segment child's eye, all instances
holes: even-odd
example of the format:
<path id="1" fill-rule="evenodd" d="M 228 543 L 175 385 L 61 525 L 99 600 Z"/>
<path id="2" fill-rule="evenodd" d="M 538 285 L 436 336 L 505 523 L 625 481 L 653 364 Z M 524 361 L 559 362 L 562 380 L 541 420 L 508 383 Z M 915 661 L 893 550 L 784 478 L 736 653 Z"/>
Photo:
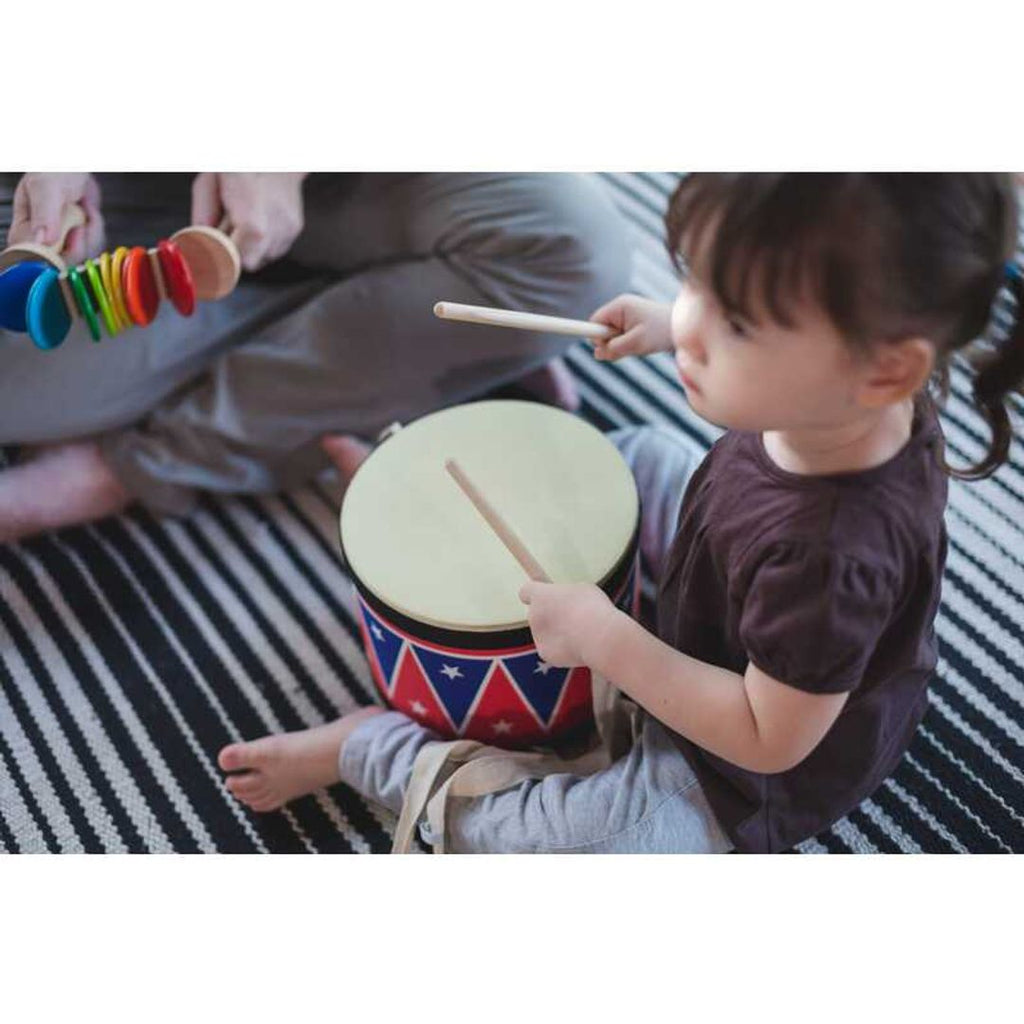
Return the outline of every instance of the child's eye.
<path id="1" fill-rule="evenodd" d="M 744 321 L 734 316 L 730 316 L 727 320 L 730 331 L 735 335 L 739 337 L 746 338 L 750 336 L 751 330 L 748 324 Z"/>

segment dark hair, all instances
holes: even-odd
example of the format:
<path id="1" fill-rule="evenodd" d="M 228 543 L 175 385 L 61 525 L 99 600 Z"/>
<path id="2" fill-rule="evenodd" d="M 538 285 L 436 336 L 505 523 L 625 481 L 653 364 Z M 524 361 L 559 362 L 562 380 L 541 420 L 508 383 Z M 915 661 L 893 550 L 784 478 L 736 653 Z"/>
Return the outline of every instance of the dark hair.
<path id="1" fill-rule="evenodd" d="M 856 348 L 913 337 L 927 338 L 937 348 L 934 382 L 943 398 L 948 395 L 950 356 L 985 332 L 1009 260 L 1013 258 L 1018 221 L 1017 204 L 1011 175 L 979 173 L 792 173 L 696 174 L 683 178 L 672 197 L 666 217 L 669 251 L 680 270 L 688 252 L 700 256 L 701 270 L 723 307 L 755 321 L 762 312 L 783 326 L 793 326 L 792 308 L 798 299 L 811 299 L 827 314 L 848 343 Z M 1024 310 L 1020 277 L 1014 281 L 1018 315 L 1012 333 L 977 372 L 973 395 L 992 432 L 992 445 L 976 466 L 948 471 L 966 480 L 987 477 L 1008 459 L 1012 432 L 1005 397 L 1024 377 Z"/>

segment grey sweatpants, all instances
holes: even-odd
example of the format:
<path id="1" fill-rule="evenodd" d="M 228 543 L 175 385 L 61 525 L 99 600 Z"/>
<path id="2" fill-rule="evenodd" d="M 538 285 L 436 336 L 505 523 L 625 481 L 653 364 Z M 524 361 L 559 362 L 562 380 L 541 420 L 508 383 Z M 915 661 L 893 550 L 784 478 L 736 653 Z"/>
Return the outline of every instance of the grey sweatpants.
<path id="1" fill-rule="evenodd" d="M 285 261 L 243 279 L 233 294 L 184 319 L 165 303 L 154 324 L 93 344 L 80 320 L 62 347 L 43 354 L 25 336 L 0 331 L 0 444 L 28 444 L 99 434 L 102 450 L 134 497 L 160 512 L 184 513 L 200 490 L 248 492 L 279 489 L 307 480 L 327 464 L 317 442 L 322 433 L 340 431 L 371 439 L 394 420 L 404 421 L 502 385 L 564 352 L 573 339 L 437 320 L 431 310 L 438 299 L 582 317 L 627 286 L 630 268 L 624 226 L 602 185 L 591 176 L 571 174 L 314 174 L 304 187 L 305 228 Z M 108 250 L 119 244 L 153 244 L 189 222 L 191 176 L 184 175 L 100 175 Z M 5 238 L 17 176 L 0 176 L 0 236 Z"/>
<path id="2" fill-rule="evenodd" d="M 496 794 L 475 798 L 451 797 L 447 815 L 446 848 L 454 852 L 649 853 L 728 851 L 731 845 L 714 816 L 695 775 L 666 730 L 656 719 L 642 712 L 639 736 L 630 751 L 607 769 L 588 776 L 557 774 L 523 782 Z M 677 525 L 679 508 L 687 481 L 700 462 L 700 454 L 684 437 L 662 428 L 646 427 L 615 432 L 611 437 L 633 469 L 642 502 L 641 557 L 656 576 L 662 566 Z M 399 814 L 416 757 L 425 744 L 439 742 L 436 735 L 397 711 L 370 717 L 353 732 L 339 754 L 340 779 L 366 796 Z M 427 843 L 431 838 L 425 820 L 419 828 Z"/>

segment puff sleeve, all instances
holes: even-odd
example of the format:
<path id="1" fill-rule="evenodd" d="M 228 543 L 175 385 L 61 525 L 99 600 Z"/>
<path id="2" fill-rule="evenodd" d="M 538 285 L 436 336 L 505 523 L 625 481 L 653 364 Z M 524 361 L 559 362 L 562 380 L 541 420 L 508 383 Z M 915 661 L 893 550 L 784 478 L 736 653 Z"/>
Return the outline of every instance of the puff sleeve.
<path id="1" fill-rule="evenodd" d="M 779 543 L 768 549 L 754 567 L 742 604 L 739 627 L 740 638 L 750 661 L 769 676 L 803 691 L 818 693 L 841 693 L 856 689 L 896 609 L 894 577 L 886 570 L 828 548 Z"/>

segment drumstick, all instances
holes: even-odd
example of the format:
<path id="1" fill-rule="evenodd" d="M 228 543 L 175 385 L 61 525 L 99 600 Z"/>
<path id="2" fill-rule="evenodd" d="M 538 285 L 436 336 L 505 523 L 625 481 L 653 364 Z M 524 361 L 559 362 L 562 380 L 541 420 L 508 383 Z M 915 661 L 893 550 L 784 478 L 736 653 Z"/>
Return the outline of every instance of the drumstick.
<path id="1" fill-rule="evenodd" d="M 434 306 L 434 313 L 439 318 L 459 321 L 581 337 L 594 341 L 607 339 L 615 335 L 615 330 L 609 326 L 586 321 L 486 307 L 476 306 L 447 302 L 437 302 Z"/>
<path id="2" fill-rule="evenodd" d="M 445 462 L 445 468 L 459 486 L 510 553 L 520 565 L 532 581 L 551 583 L 550 578 L 512 529 L 468 478 L 455 460 L 449 458 Z"/>

